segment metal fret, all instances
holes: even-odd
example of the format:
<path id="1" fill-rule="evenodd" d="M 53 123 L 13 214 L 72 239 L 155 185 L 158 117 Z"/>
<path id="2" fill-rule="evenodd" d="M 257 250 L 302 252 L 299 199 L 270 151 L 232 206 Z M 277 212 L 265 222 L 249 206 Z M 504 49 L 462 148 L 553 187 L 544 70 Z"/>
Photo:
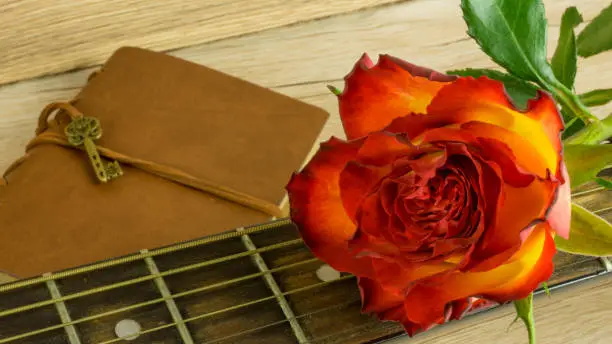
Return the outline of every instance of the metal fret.
<path id="1" fill-rule="evenodd" d="M 60 279 L 93 271 L 101 270 L 110 267 L 140 260 L 144 258 L 140 253 L 123 257 L 88 265 L 65 271 L 54 273 L 53 277 L 43 276 L 11 283 L 0 285 L 0 293 L 9 291 L 25 287 L 44 282 L 53 278 Z M 229 231 L 224 233 L 213 235 L 199 239 L 176 244 L 170 246 L 152 250 L 147 253 L 152 256 L 164 255 L 194 247 L 205 245 L 226 240 L 240 236 L 241 234 L 235 231 Z M 283 218 L 271 222 L 248 227 L 244 232 L 251 233 L 256 233 L 278 228 L 292 223 L 289 218 Z"/>
<path id="2" fill-rule="evenodd" d="M 59 289 L 54 279 L 48 279 L 46 282 L 47 287 L 53 300 L 56 300 L 55 307 L 60 317 L 60 319 L 63 325 L 69 340 L 70 344 L 82 344 L 79 336 L 74 325 L 70 325 L 72 320 L 68 311 L 65 303 L 61 299 L 61 294 Z M 52 278 L 52 273 L 48 273 L 42 276 Z"/>
<path id="3" fill-rule="evenodd" d="M 265 282 L 273 293 L 277 300 L 297 339 L 300 344 L 309 342 L 294 313 L 279 286 L 270 271 L 262 256 L 258 253 L 254 253 L 251 257 L 253 261 L 260 271 L 265 274 L 263 276 Z M 251 252 L 257 250 L 257 248 L 251 239 L 249 235 L 245 233 L 241 237 L 241 239 L 246 248 Z M 238 228 L 236 232 L 243 232 L 245 228 Z"/>
<path id="4" fill-rule="evenodd" d="M 184 344 L 194 344 L 191 334 L 188 329 L 172 295 L 162 276 L 160 276 L 160 272 L 152 256 L 146 256 L 149 250 L 142 250 L 141 254 L 145 255 L 144 260 L 151 274 L 157 276 L 154 280 L 155 284 L 163 297 L 164 297 L 166 305 L 170 313 Z"/>

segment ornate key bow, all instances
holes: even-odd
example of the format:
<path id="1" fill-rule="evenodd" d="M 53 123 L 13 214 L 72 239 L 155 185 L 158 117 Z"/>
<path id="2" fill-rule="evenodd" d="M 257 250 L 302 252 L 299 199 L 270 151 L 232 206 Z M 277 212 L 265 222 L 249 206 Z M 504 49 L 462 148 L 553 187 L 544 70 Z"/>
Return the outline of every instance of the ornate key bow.
<path id="1" fill-rule="evenodd" d="M 95 118 L 82 116 L 74 118 L 70 124 L 65 129 L 65 133 L 68 139 L 69 143 L 77 147 L 83 145 L 88 155 L 97 177 L 101 182 L 105 183 L 111 180 L 119 177 L 123 175 L 122 169 L 117 161 L 111 162 L 105 166 L 98 152 L 94 141 L 99 139 L 102 135 L 102 130 L 99 120 Z"/>

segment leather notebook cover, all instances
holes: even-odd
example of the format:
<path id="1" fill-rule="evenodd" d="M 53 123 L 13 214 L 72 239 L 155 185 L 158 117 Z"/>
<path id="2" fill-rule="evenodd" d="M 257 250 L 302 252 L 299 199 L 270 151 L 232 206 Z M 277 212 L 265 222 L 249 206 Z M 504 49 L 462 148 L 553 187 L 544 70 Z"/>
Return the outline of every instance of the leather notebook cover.
<path id="1" fill-rule="evenodd" d="M 84 115 L 98 118 L 104 135 L 95 144 L 125 155 L 176 169 L 193 176 L 208 180 L 280 206 L 285 196 L 284 188 L 292 172 L 299 170 L 328 117 L 326 111 L 211 69 L 164 54 L 127 46 L 116 51 L 99 74 L 92 78 L 76 97 L 72 105 Z M 124 175 L 107 183 L 98 183 L 85 151 L 54 144 L 39 144 L 30 149 L 5 177 L 6 183 L 0 187 L 0 270 L 21 278 L 83 265 L 97 261 L 193 239 L 243 226 L 265 222 L 272 219 L 270 215 L 158 176 L 129 164 L 121 163 Z M 65 116 L 57 115 L 46 131 L 64 134 Z"/>

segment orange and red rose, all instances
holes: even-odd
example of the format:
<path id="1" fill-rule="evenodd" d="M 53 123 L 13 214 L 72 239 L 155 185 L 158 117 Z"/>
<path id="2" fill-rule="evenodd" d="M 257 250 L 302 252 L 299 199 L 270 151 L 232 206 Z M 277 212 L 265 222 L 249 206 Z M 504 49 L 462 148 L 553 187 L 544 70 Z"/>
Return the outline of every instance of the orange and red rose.
<path id="1" fill-rule="evenodd" d="M 400 321 L 410 335 L 461 316 L 486 300 L 502 303 L 526 297 L 552 274 L 555 251 L 554 235 L 568 236 L 570 211 L 569 183 L 563 162 L 560 135 L 563 125 L 555 104 L 549 95 L 542 92 L 529 102 L 527 111 L 519 111 L 508 98 L 502 83 L 486 78 L 452 77 L 413 65 L 393 57 L 382 55 L 375 66 L 365 54 L 346 78 L 345 90 L 339 95 L 340 115 L 348 140 L 333 138 L 322 144 L 318 152 L 300 173 L 294 174 L 288 186 L 292 218 L 310 249 L 335 269 L 356 274 L 362 294 L 363 311 L 376 313 L 381 319 Z"/>

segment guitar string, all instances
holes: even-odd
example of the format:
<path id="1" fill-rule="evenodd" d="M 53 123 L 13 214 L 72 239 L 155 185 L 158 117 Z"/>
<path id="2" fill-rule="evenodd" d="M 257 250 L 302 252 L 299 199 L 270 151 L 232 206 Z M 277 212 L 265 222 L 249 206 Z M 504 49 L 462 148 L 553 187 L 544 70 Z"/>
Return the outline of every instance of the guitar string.
<path id="1" fill-rule="evenodd" d="M 5 343 L 10 341 L 24 338 L 50 331 L 59 329 L 89 321 L 98 320 L 104 317 L 162 302 L 169 298 L 177 298 L 239 282 L 249 279 L 256 278 L 268 273 L 274 273 L 315 262 L 320 261 L 316 258 L 310 259 L 278 267 L 265 272 L 261 272 L 198 288 L 189 290 L 162 298 L 156 299 L 99 314 L 74 320 L 68 323 L 61 324 L 38 330 L 29 332 L 0 340 L 0 343 Z M 192 321 L 225 313 L 231 311 L 267 301 L 272 300 L 276 297 L 274 295 L 263 299 L 255 300 L 191 318 L 184 321 Z M 339 280 L 335 280 L 328 283 L 320 283 L 288 291 L 282 295 L 288 295 L 334 282 Z M 265 328 L 288 321 L 288 319 L 273 324 L 269 324 L 237 333 L 231 336 L 236 337 L 242 333 L 246 334 Z M 173 323 L 147 330 L 144 334 L 161 330 L 174 326 L 177 323 Z M 353 275 L 347 275 L 340 279 L 340 280 L 353 278 Z M 306 313 L 295 318 L 301 318 L 312 313 Z M 612 209 L 612 207 L 599 210 L 603 211 Z M 106 341 L 98 344 L 108 344 Z M 569 267 L 579 263 L 567 265 Z M 335 305 L 330 307 L 331 309 L 339 305 Z"/>
<path id="2" fill-rule="evenodd" d="M 572 197 L 577 197 L 593 193 L 607 189 L 604 187 L 599 187 L 595 188 L 578 192 L 571 194 Z"/>
<path id="3" fill-rule="evenodd" d="M 48 327 L 24 333 L 8 338 L 0 339 L 0 343 L 5 343 L 14 340 L 20 339 L 70 326 L 101 319 L 113 315 L 152 305 L 164 302 L 169 299 L 174 299 L 187 296 L 238 283 L 268 274 L 279 272 L 320 261 L 316 257 L 302 261 L 285 265 L 266 271 L 252 274 L 217 283 L 192 289 L 151 300 L 101 313 L 73 320 L 69 322 Z"/>
<path id="4" fill-rule="evenodd" d="M 225 341 L 226 340 L 234 338 L 239 337 L 253 333 L 272 327 L 280 325 L 287 323 L 291 320 L 298 320 L 318 314 L 323 313 L 328 311 L 352 306 L 356 304 L 361 304 L 361 298 L 357 298 L 349 301 L 340 303 L 325 307 L 297 316 L 289 317 L 289 318 L 271 323 L 257 327 L 245 330 L 226 336 L 209 341 L 204 342 L 201 344 L 213 344 Z"/>
<path id="5" fill-rule="evenodd" d="M 0 313 L 0 316 L 4 316 L 52 304 L 58 302 L 77 298 L 137 283 L 152 279 L 161 276 L 168 275 L 191 270 L 197 268 L 214 264 L 246 256 L 250 253 L 253 254 L 258 252 L 262 252 L 277 248 L 282 247 L 301 242 L 301 238 L 287 242 L 263 247 L 257 250 L 257 252 L 245 252 L 220 258 L 207 261 L 197 264 L 163 272 L 158 275 L 150 275 L 135 279 L 126 281 L 79 293 L 71 294 L 55 300 L 50 300 L 41 302 L 31 305 L 20 307 Z M 607 207 L 609 208 L 600 209 L 594 212 L 603 212 L 612 209 L 612 207 Z M 134 308 L 142 307 L 142 305 L 134 305 L 125 308 L 133 309 Z M 214 288 L 227 282 L 227 281 L 215 285 Z M 160 302 L 165 299 L 155 300 L 155 301 Z M 248 278 L 240 278 L 241 281 Z M 65 324 L 59 327 L 69 326 Z M 250 278 L 254 278 L 257 276 L 250 276 Z M 206 289 L 210 289 L 210 287 L 203 287 Z M 261 230 L 260 228 L 255 228 Z M 112 313 L 117 313 L 116 311 Z M 226 233 L 230 234 L 234 233 Z"/>
<path id="6" fill-rule="evenodd" d="M 202 344 L 214 344 L 229 339 L 245 335 L 264 329 L 282 324 L 288 322 L 293 319 L 299 319 L 337 308 L 349 306 L 354 303 L 361 302 L 361 298 L 359 298 L 348 302 L 340 303 L 330 306 L 308 313 L 283 320 L 271 323 L 254 328 L 248 329 L 228 336 L 205 342 Z M 380 323 L 370 323 L 368 324 L 355 326 L 348 330 L 335 333 L 318 338 L 308 342 L 310 344 L 322 341 L 322 340 L 349 332 L 366 327 L 377 325 L 380 326 Z M 579 264 L 582 262 L 577 262 L 563 267 L 568 268 Z M 169 323 L 168 325 L 156 330 L 162 330 L 171 327 Z M 114 342 L 108 340 L 107 342 L 97 343 L 98 344 L 109 344 Z M 548 286 L 551 290 L 557 287 L 557 285 Z M 150 329 L 148 333 L 155 332 L 154 329 Z M 346 276 L 348 280 L 352 276 Z M 565 282 L 560 282 L 557 284 L 562 284 Z"/>
<path id="7" fill-rule="evenodd" d="M 274 300 L 278 297 L 275 295 L 258 299 L 240 304 L 215 311 L 188 318 L 183 319 L 182 323 L 187 323 L 207 318 L 232 311 L 241 309 L 250 306 L 258 304 L 267 301 Z M 279 295 L 288 296 L 301 292 L 325 286 L 334 283 L 354 278 L 354 275 L 346 275 L 332 281 L 328 281 L 312 284 L 308 286 L 298 288 L 285 292 Z M 168 328 L 176 326 L 177 322 L 172 322 L 167 324 L 166 324 L 135 333 L 132 335 L 141 335 L 159 331 Z M 124 340 L 122 337 L 98 343 L 96 344 L 112 344 Z"/>
<path id="8" fill-rule="evenodd" d="M 286 323 L 293 319 L 300 319 L 318 313 L 338 308 L 349 306 L 355 303 L 361 303 L 361 298 L 356 299 L 345 303 L 340 303 L 330 306 L 308 313 L 283 320 L 249 329 L 224 337 L 202 343 L 203 344 L 214 344 L 229 339 L 252 333 L 264 329 L 285 323 Z M 353 331 L 362 327 L 360 324 L 346 331 L 331 334 L 324 337 L 317 338 L 307 343 L 313 343 L 347 332 Z M 582 263 L 584 261 L 579 261 L 564 266 L 564 268 L 570 268 Z M 550 291 L 554 289 L 566 282 L 559 282 L 556 284 L 549 286 Z M 380 322 L 367 324 L 367 326 L 371 326 L 375 325 L 380 326 Z M 478 312 L 476 311 L 471 314 L 475 314 Z"/>
<path id="9" fill-rule="evenodd" d="M 167 247 L 151 250 L 146 253 L 140 253 L 97 263 L 65 271 L 58 272 L 31 279 L 0 285 L 0 293 L 31 286 L 35 284 L 42 283 L 52 280 L 57 280 L 76 275 L 82 274 L 136 261 L 140 261 L 147 257 L 153 257 L 191 248 L 205 245 L 220 241 L 224 241 L 242 236 L 246 234 L 252 234 L 262 232 L 268 230 L 276 230 L 286 225 L 293 224 L 289 218 L 284 218 L 259 225 L 251 226 L 240 232 L 234 230 L 229 232 L 213 235 L 203 238 L 176 244 Z"/>
<path id="10" fill-rule="evenodd" d="M 328 334 L 324 336 L 310 340 L 305 344 L 314 344 L 319 343 L 333 337 L 343 336 L 345 334 L 354 332 L 358 330 L 364 330 L 375 326 L 377 330 L 384 329 L 393 330 L 397 330 L 396 335 L 400 335 L 404 332 L 398 324 L 396 323 L 385 321 L 376 321 L 354 326 L 337 332 Z M 473 315 L 503 306 L 503 304 L 496 304 L 486 308 L 479 309 L 466 313 L 466 316 Z M 551 291 L 565 285 L 573 283 L 578 280 L 571 280 L 559 282 L 554 285 L 548 285 Z M 565 265 L 564 268 L 569 268 L 583 262 L 576 262 L 576 263 Z M 539 291 L 544 293 L 544 289 L 540 287 Z M 612 209 L 612 207 L 600 210 L 601 211 Z M 597 275 L 591 275 L 587 278 L 591 278 Z M 257 328 L 249 331 L 251 332 L 258 329 Z M 377 338 L 377 344 L 381 338 Z M 388 333 L 383 336 L 391 335 Z M 206 342 L 202 344 L 211 344 Z M 369 341 L 366 343 L 374 343 Z M 356 300 L 361 302 L 361 299 Z M 334 308 L 333 306 L 328 308 Z"/>
<path id="11" fill-rule="evenodd" d="M 170 298 L 177 298 L 212 289 L 222 286 L 224 286 L 225 282 L 221 282 L 216 284 L 189 290 L 179 293 L 171 295 L 165 298 L 161 298 L 125 307 L 83 318 L 77 319 L 70 322 L 16 335 L 10 338 L 0 339 L 0 343 L 5 343 L 14 340 L 21 339 L 70 326 L 77 325 L 89 321 L 98 320 L 104 317 L 151 305 L 162 302 Z M 210 314 L 201 315 L 190 320 L 191 321 L 197 320 L 204 317 L 208 317 L 225 313 L 231 311 L 267 301 L 271 300 L 275 297 L 270 296 L 264 299 L 254 300 L 247 303 L 249 304 L 241 304 L 215 311 Z M 266 272 L 249 275 L 249 278 L 255 278 L 265 274 L 277 272 L 317 261 L 319 260 L 315 258 L 290 264 L 279 267 Z M 158 331 L 172 327 L 177 323 L 170 323 L 138 334 L 144 334 Z M 246 334 L 265 328 L 272 326 L 273 324 L 269 324 L 244 331 Z M 247 279 L 247 275 L 242 277 L 227 281 L 228 282 L 237 283 Z M 575 263 L 564 266 L 566 268 L 579 264 L 580 262 Z M 315 288 L 320 284 L 314 284 L 306 287 L 309 288 Z M 341 306 L 341 304 L 337 304 L 327 308 L 333 308 Z M 305 315 L 301 315 L 295 318 L 301 318 L 312 313 L 306 313 Z M 292 290 L 287 293 L 295 293 L 301 290 Z M 344 279 L 350 279 L 353 275 L 347 275 Z M 275 324 L 289 321 L 289 319 L 274 323 Z M 238 336 L 241 332 L 231 336 Z M 105 342 L 98 344 L 108 344 Z M 331 283 L 336 281 L 328 281 Z M 554 286 L 549 287 L 554 289 Z"/>
<path id="12" fill-rule="evenodd" d="M 63 296 L 59 298 L 46 300 L 6 310 L 0 312 L 0 318 L 17 313 L 23 312 L 50 305 L 55 303 L 68 301 L 112 290 L 123 287 L 129 286 L 147 281 L 153 280 L 160 277 L 164 277 L 205 267 L 253 255 L 257 253 L 262 253 L 289 246 L 303 243 L 302 239 L 295 239 L 263 247 L 250 251 L 246 251 L 226 256 L 205 261 L 173 269 L 154 274 L 150 274 L 143 276 L 83 291 Z"/>

